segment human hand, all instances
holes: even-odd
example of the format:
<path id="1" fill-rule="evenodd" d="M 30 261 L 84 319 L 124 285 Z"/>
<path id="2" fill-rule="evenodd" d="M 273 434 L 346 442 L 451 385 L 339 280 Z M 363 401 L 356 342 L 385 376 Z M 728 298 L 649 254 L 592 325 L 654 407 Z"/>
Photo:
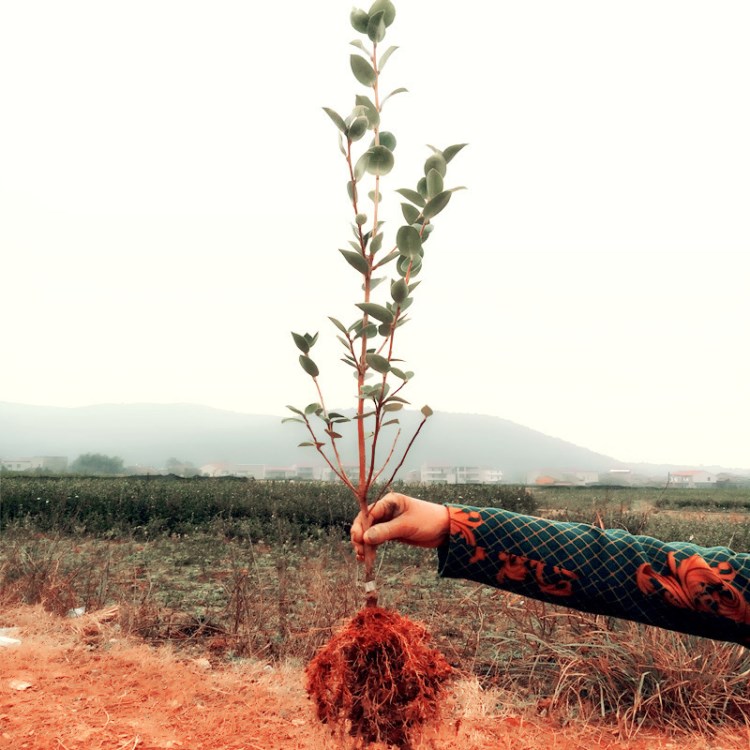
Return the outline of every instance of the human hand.
<path id="1" fill-rule="evenodd" d="M 369 507 L 367 514 L 360 512 L 354 520 L 350 533 L 351 540 L 358 560 L 364 560 L 365 545 L 376 546 L 386 541 L 394 540 L 420 547 L 435 548 L 444 543 L 448 537 L 450 524 L 448 510 L 445 506 L 432 503 L 398 493 L 389 493 Z"/>

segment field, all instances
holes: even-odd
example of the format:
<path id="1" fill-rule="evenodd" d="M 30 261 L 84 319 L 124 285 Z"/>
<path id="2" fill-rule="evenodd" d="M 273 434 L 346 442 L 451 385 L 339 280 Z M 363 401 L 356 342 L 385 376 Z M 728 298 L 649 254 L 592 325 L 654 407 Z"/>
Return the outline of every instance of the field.
<path id="1" fill-rule="evenodd" d="M 127 748 L 323 747 L 326 739 L 314 722 L 302 688 L 301 668 L 360 603 L 359 573 L 346 537 L 352 514 L 352 501 L 337 486 L 212 480 L 3 477 L 0 486 L 0 579 L 4 612 L 0 627 L 22 626 L 24 644 L 3 652 L 0 747 Z M 433 552 L 393 545 L 380 555 L 381 602 L 426 624 L 438 646 L 461 675 L 434 747 L 663 747 L 747 747 L 750 659 L 743 648 L 565 610 L 469 583 L 437 579 Z M 403 487 L 402 491 L 440 501 L 452 500 L 618 526 L 657 537 L 750 550 L 750 492 L 741 490 L 547 489 L 530 493 L 521 487 Z M 49 713 L 62 694 L 79 695 L 75 720 L 63 724 Z M 32 684 L 27 692 L 6 689 L 11 678 Z M 86 608 L 82 618 L 65 617 L 75 608 Z M 141 710 L 127 713 L 132 699 Z"/>

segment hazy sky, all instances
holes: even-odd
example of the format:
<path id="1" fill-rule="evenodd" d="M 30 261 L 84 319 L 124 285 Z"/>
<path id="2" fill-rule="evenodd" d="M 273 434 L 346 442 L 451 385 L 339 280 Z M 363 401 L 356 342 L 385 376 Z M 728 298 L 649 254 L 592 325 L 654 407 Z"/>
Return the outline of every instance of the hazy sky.
<path id="1" fill-rule="evenodd" d="M 750 5 L 744 0 L 717 3 L 671 0 L 509 2 L 402 0 L 384 44 L 400 46 L 383 71 L 382 88 L 408 87 L 384 106 L 383 127 L 397 135 L 396 167 L 382 185 L 389 239 L 402 221 L 395 188 L 414 186 L 429 152 L 425 144 L 471 143 L 450 165 L 447 184 L 468 186 L 437 219 L 408 326 L 403 327 L 398 353 L 417 374 L 406 394 L 416 406 L 501 416 L 629 462 L 641 460 L 750 467 L 750 44 Z M 323 105 L 347 114 L 361 88 L 349 71 L 351 1 L 266 3 L 175 0 L 22 1 L 0 4 L 0 327 L 2 331 L 0 401 L 66 406 L 108 402 L 192 402 L 246 412 L 282 414 L 286 403 L 303 405 L 316 399 L 288 331 L 322 331 L 316 354 L 329 407 L 353 405 L 354 380 L 341 363 L 329 315 L 352 322 L 359 278 L 336 253 L 350 237 L 345 165 Z"/>

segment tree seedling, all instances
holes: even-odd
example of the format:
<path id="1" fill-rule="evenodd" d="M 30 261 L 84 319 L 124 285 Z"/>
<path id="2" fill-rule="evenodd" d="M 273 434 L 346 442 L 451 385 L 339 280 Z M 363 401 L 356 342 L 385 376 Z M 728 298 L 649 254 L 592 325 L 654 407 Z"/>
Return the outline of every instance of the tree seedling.
<path id="1" fill-rule="evenodd" d="M 342 361 L 353 371 L 356 383 L 354 416 L 327 410 L 322 390 L 320 368 L 311 355 L 319 334 L 292 332 L 302 369 L 312 379 L 317 399 L 304 408 L 288 407 L 295 415 L 284 421 L 303 423 L 308 437 L 300 446 L 314 449 L 355 497 L 360 511 L 367 513 L 368 505 L 388 490 L 432 411 L 424 405 L 416 431 L 403 437 L 399 414 L 408 403 L 403 394 L 414 373 L 406 369 L 396 349 L 399 329 L 408 322 L 428 241 L 432 236 L 436 218 L 446 209 L 456 189 L 446 187 L 447 166 L 466 144 L 456 144 L 443 149 L 432 147 L 415 187 L 398 189 L 403 222 L 387 242 L 381 214 L 382 182 L 394 167 L 396 139 L 392 132 L 382 128 L 381 119 L 387 100 L 407 90 L 399 87 L 382 96 L 381 73 L 397 47 L 381 47 L 397 12 L 391 0 L 376 0 L 367 11 L 353 8 L 349 20 L 361 37 L 352 41 L 351 72 L 363 90 L 355 95 L 354 106 L 346 117 L 329 108 L 323 109 L 336 127 L 346 178 L 346 190 L 352 213 L 352 239 L 338 252 L 355 274 L 359 290 L 354 320 L 330 317 L 343 351 Z M 443 656 L 428 647 L 426 630 L 399 615 L 377 607 L 373 547 L 365 546 L 365 608 L 315 658 L 308 668 L 308 689 L 315 700 L 320 720 L 346 731 L 360 742 L 383 741 L 401 748 L 409 747 L 411 733 L 436 711 L 439 688 L 451 671 Z M 343 424 L 354 421 L 356 426 L 356 470 L 347 469 L 342 458 Z"/>

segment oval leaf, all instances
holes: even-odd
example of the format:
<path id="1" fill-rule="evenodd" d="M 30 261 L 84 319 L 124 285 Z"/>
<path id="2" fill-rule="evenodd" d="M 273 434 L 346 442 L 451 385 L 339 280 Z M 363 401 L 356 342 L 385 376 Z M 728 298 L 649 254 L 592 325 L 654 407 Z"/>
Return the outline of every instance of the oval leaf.
<path id="1" fill-rule="evenodd" d="M 367 274 L 369 270 L 369 265 L 367 260 L 358 252 L 339 249 L 339 251 L 350 265 L 363 275 Z"/>
<path id="2" fill-rule="evenodd" d="M 347 137 L 352 141 L 357 141 L 367 132 L 369 125 L 369 119 L 363 115 L 354 119 L 346 132 Z"/>
<path id="3" fill-rule="evenodd" d="M 369 316 L 383 323 L 387 323 L 389 324 L 393 322 L 393 315 L 389 310 L 382 306 L 375 303 L 357 303 L 356 306 Z"/>
<path id="4" fill-rule="evenodd" d="M 296 345 L 299 350 L 305 354 L 309 353 L 310 345 L 303 335 L 301 335 L 294 332 L 290 332 Z"/>
<path id="5" fill-rule="evenodd" d="M 372 353 L 366 355 L 366 361 L 369 367 L 370 367 L 379 373 L 384 374 L 388 373 L 390 369 L 390 365 L 387 359 L 377 354 Z"/>
<path id="6" fill-rule="evenodd" d="M 367 28 L 369 20 L 369 14 L 363 10 L 357 8 L 353 8 L 350 15 L 350 22 L 353 28 L 360 33 L 364 34 L 367 33 Z"/>
<path id="7" fill-rule="evenodd" d="M 403 302 L 407 299 L 409 292 L 406 282 L 403 279 L 399 279 L 391 283 L 391 295 L 394 301 L 399 304 Z"/>
<path id="8" fill-rule="evenodd" d="M 458 153 L 468 144 L 462 143 L 464 144 L 456 144 L 448 147 L 441 152 L 446 162 L 447 163 L 451 161 L 457 153 Z"/>
<path id="9" fill-rule="evenodd" d="M 342 133 L 346 131 L 346 125 L 342 117 L 337 113 L 333 110 L 329 108 L 323 107 L 323 110 L 327 113 L 330 118 Z"/>
<path id="10" fill-rule="evenodd" d="M 369 10 L 370 16 L 379 12 L 383 12 L 383 20 L 386 26 L 390 26 L 395 19 L 396 11 L 394 4 L 389 0 L 376 0 L 372 4 Z"/>
<path id="11" fill-rule="evenodd" d="M 386 26 L 384 20 L 384 15 L 382 11 L 379 12 L 371 13 L 368 21 L 367 34 L 370 40 L 376 44 L 380 42 L 384 39 L 386 32 Z"/>
<path id="12" fill-rule="evenodd" d="M 379 134 L 379 139 L 380 145 L 384 146 L 390 150 L 390 151 L 394 151 L 397 144 L 396 137 L 389 131 L 381 131 Z"/>
<path id="13" fill-rule="evenodd" d="M 447 169 L 447 165 L 446 160 L 441 153 L 434 153 L 425 160 L 424 171 L 426 177 L 431 169 L 435 169 L 443 177 L 445 176 Z"/>
<path id="14" fill-rule="evenodd" d="M 336 326 L 336 328 L 346 335 L 347 334 L 347 330 L 343 324 L 337 319 L 329 316 L 329 320 Z"/>
<path id="15" fill-rule="evenodd" d="M 423 207 L 426 202 L 424 198 L 417 192 L 409 189 L 404 188 L 402 189 L 398 189 L 395 191 L 401 195 L 409 201 L 419 207 Z"/>
<path id="16" fill-rule="evenodd" d="M 392 169 L 394 165 L 394 158 L 392 152 L 384 146 L 379 145 L 371 148 L 366 152 L 367 156 L 366 170 L 371 174 L 376 175 L 384 175 L 389 173 Z"/>
<path id="17" fill-rule="evenodd" d="M 317 366 L 314 361 L 304 354 L 299 356 L 299 360 L 300 364 L 305 372 L 312 377 L 315 378 L 319 375 L 319 370 Z"/>
<path id="18" fill-rule="evenodd" d="M 372 86 L 376 80 L 376 74 L 370 63 L 362 57 L 353 53 L 350 57 L 350 63 L 352 71 L 356 79 L 362 84 L 366 86 Z"/>
<path id="19" fill-rule="evenodd" d="M 386 51 L 381 57 L 378 64 L 379 70 L 382 70 L 385 65 L 390 57 L 398 48 L 397 46 L 390 46 Z"/>
<path id="20" fill-rule="evenodd" d="M 429 219 L 433 217 L 443 210 L 447 205 L 452 195 L 452 191 L 443 191 L 437 195 L 428 202 L 423 210 L 423 214 L 425 218 Z"/>
<path id="21" fill-rule="evenodd" d="M 418 231 L 412 226 L 401 226 L 397 232 L 396 241 L 399 253 L 407 258 L 412 259 L 419 258 L 419 251 L 421 250 L 422 242 Z"/>
<path id="22" fill-rule="evenodd" d="M 434 198 L 439 193 L 443 191 L 443 179 L 439 172 L 435 169 L 431 169 L 426 177 L 427 185 L 427 193 L 430 198 Z"/>

